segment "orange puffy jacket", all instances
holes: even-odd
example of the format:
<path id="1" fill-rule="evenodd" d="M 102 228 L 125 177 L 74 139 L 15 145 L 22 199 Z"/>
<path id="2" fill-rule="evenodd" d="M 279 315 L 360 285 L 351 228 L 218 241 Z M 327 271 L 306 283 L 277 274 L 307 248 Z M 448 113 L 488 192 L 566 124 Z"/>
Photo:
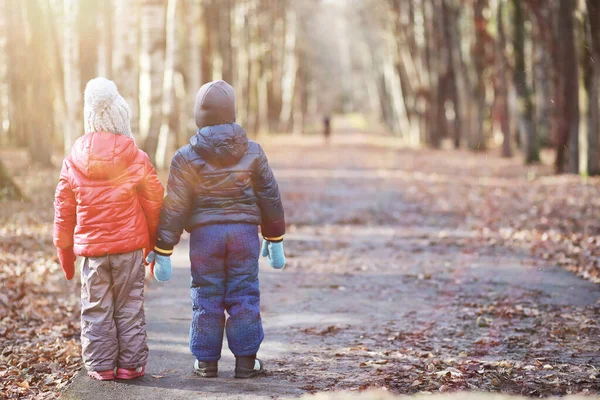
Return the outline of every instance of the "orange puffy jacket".
<path id="1" fill-rule="evenodd" d="M 152 249 L 155 244 L 155 237 L 164 191 L 155 170 L 146 154 L 138 148 L 131 137 L 104 132 L 93 132 L 80 137 L 73 146 L 71 154 L 64 159 L 60 179 L 55 194 L 54 244 L 60 249 L 67 249 L 73 247 L 76 255 L 89 257 L 123 253 L 140 249 Z"/>

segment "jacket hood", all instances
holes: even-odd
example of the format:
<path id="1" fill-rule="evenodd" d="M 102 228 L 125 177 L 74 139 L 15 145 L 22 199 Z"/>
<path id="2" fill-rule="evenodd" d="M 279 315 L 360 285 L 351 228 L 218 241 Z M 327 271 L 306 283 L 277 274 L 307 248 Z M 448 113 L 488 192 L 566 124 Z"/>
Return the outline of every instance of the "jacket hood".
<path id="1" fill-rule="evenodd" d="M 196 96 L 194 112 L 195 120 L 196 124 L 199 129 L 209 126 L 214 126 L 224 124 L 230 124 L 236 122 L 236 116 L 235 93 L 233 88 L 225 81 L 221 80 L 207 83 L 200 88 Z"/>
<path id="2" fill-rule="evenodd" d="M 236 163 L 243 157 L 247 150 L 248 146 L 248 139 L 245 130 L 239 125 L 235 123 L 222 125 L 210 126 L 198 130 L 197 134 L 190 139 L 190 143 L 195 152 L 201 156 L 208 162 L 212 164 L 227 165 L 231 165 Z"/>
<path id="3" fill-rule="evenodd" d="M 73 146 L 71 154 L 71 158 L 78 170 L 90 179 L 106 179 L 121 176 L 135 159 L 139 150 L 132 138 L 122 135 L 117 135 L 107 132 L 91 132 L 77 139 Z"/>

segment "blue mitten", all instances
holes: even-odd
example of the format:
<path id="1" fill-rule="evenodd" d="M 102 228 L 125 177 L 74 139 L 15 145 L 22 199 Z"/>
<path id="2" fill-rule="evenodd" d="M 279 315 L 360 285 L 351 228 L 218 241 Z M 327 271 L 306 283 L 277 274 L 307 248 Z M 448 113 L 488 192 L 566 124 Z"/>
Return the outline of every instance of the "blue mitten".
<path id="1" fill-rule="evenodd" d="M 286 258 L 284 252 L 283 245 L 283 241 L 277 242 L 271 242 L 265 239 L 263 242 L 262 249 L 261 253 L 263 257 L 268 257 L 268 262 L 271 267 L 275 269 L 283 269 L 286 264 Z"/>
<path id="2" fill-rule="evenodd" d="M 149 253 L 145 261 L 150 264 L 155 263 L 153 270 L 153 274 L 156 280 L 160 282 L 167 282 L 172 276 L 172 269 L 170 257 L 157 254 L 155 251 Z"/>

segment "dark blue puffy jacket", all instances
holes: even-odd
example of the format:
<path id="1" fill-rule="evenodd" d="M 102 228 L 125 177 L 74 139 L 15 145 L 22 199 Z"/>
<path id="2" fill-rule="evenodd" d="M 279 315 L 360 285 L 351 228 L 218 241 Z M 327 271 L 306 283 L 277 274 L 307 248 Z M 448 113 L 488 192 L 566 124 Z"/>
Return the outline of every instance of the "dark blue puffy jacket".
<path id="1" fill-rule="evenodd" d="M 157 237 L 157 247 L 169 251 L 177 244 L 184 229 L 190 231 L 199 225 L 230 223 L 246 223 L 260 225 L 263 237 L 276 238 L 282 236 L 285 232 L 284 212 L 278 186 L 264 152 L 259 144 L 248 139 L 244 129 L 236 123 L 204 127 L 191 139 L 189 144 L 178 150 L 171 163 L 166 195 L 161 213 Z"/>

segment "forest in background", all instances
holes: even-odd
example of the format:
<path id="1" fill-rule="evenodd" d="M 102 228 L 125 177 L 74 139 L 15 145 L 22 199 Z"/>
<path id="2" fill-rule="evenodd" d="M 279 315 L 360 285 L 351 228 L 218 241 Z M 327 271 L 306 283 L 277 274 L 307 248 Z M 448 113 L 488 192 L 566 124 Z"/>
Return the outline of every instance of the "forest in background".
<path id="1" fill-rule="evenodd" d="M 507 158 L 519 151 L 527 163 L 539 162 L 542 147 L 554 149 L 556 173 L 600 174 L 600 0 L 229 0 L 0 0 L 0 146 L 28 148 L 33 163 L 50 166 L 53 156 L 63 156 L 83 131 L 82 100 L 86 81 L 102 75 L 114 80 L 133 110 L 132 127 L 138 143 L 160 169 L 166 167 L 174 150 L 185 143 L 195 129 L 192 114 L 195 93 L 204 82 L 221 78 L 232 84 L 237 91 L 238 121 L 252 136 L 261 133 L 300 133 L 317 131 L 324 115 L 359 112 L 372 123 L 383 122 L 390 132 L 409 146 L 462 147 L 482 151 L 499 147 Z"/>

